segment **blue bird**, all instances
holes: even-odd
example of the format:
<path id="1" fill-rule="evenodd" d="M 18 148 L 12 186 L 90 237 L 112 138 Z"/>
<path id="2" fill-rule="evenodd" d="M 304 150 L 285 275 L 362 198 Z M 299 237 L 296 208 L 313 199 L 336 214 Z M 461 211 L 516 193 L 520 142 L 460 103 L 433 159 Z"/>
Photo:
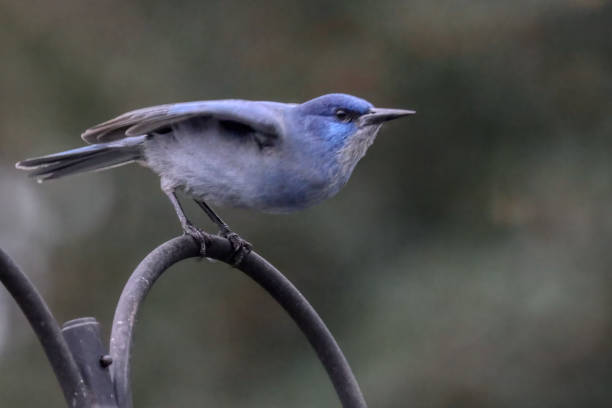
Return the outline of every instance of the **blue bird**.
<path id="1" fill-rule="evenodd" d="M 15 166 L 26 171 L 40 182 L 76 173 L 101 170 L 136 162 L 151 169 L 160 176 L 162 189 L 170 200 L 179 218 L 183 231 L 196 239 L 205 253 L 205 235 L 187 219 L 176 196 L 177 190 L 194 199 L 232 244 L 236 265 L 250 249 L 250 244 L 233 232 L 228 226 L 207 204 L 247 208 L 268 212 L 289 212 L 310 206 L 334 195 L 346 184 L 356 164 L 364 155 L 384 122 L 414 113 L 410 110 L 376 108 L 370 103 L 360 98 L 345 94 L 327 94 L 301 104 L 239 100 L 213 100 L 160 105 L 131 111 L 86 130 L 81 138 L 91 145 L 45 156 L 20 161 Z"/>

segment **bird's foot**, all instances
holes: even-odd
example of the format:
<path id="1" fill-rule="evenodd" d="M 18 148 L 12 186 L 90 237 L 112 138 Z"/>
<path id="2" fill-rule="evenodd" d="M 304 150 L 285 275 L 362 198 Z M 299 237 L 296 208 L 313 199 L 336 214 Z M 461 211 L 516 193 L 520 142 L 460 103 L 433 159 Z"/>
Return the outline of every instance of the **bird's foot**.
<path id="1" fill-rule="evenodd" d="M 232 266 L 236 267 L 243 261 L 244 257 L 250 253 L 252 249 L 252 244 L 245 240 L 236 233 L 232 231 L 225 231 L 220 234 L 227 239 L 230 243 L 233 251 L 230 257 L 230 262 Z"/>
<path id="2" fill-rule="evenodd" d="M 208 243 L 208 238 L 206 233 L 190 223 L 186 223 L 188 224 L 183 225 L 183 233 L 192 237 L 200 246 L 200 253 L 201 257 L 206 257 L 206 251 Z"/>

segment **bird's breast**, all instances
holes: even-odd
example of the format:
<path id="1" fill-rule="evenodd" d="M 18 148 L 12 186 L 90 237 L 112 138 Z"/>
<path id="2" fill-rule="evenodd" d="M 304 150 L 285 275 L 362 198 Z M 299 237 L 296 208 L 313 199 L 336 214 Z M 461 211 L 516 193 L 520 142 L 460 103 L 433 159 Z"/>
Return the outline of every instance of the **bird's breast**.
<path id="1" fill-rule="evenodd" d="M 262 194 L 262 210 L 269 212 L 289 212 L 305 208 L 314 205 L 335 194 L 334 185 L 334 181 L 327 172 L 314 168 L 308 168 L 308 166 L 289 166 L 288 168 L 272 171 L 261 179 L 262 184 L 260 190 Z"/>
<path id="2" fill-rule="evenodd" d="M 315 204 L 336 193 L 338 184 L 336 174 L 330 161 L 323 158 L 322 154 L 296 148 L 289 143 L 266 147 L 259 146 L 254 142 L 247 142 L 221 136 L 215 132 L 192 133 L 186 134 L 162 135 L 148 140 L 145 149 L 146 164 L 160 175 L 165 184 L 182 190 L 192 197 L 206 201 L 218 206 L 249 208 L 267 212 L 288 212 L 298 210 Z"/>

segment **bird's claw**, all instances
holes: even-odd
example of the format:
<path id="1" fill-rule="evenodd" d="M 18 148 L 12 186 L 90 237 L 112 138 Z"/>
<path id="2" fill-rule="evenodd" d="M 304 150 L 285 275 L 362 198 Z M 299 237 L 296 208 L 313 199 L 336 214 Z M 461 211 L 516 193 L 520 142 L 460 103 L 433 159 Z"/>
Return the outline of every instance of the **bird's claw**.
<path id="1" fill-rule="evenodd" d="M 243 261 L 244 257 L 250 253 L 252 249 L 252 244 L 245 240 L 236 233 L 232 231 L 229 231 L 221 234 L 230 242 L 233 251 L 230 257 L 230 262 L 232 266 L 236 267 Z"/>
<path id="2" fill-rule="evenodd" d="M 183 228 L 184 234 L 190 236 L 199 244 L 200 248 L 200 257 L 206 257 L 206 251 L 208 242 L 208 238 L 206 233 L 198 228 L 190 224 L 186 224 Z"/>

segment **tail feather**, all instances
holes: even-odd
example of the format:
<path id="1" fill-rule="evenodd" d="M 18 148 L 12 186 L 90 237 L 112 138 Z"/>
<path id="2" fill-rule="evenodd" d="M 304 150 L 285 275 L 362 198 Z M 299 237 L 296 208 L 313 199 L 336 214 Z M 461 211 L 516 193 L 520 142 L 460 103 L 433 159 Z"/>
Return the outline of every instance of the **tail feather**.
<path id="1" fill-rule="evenodd" d="M 143 157 L 142 156 L 141 144 L 145 139 L 144 136 L 124 139 L 120 142 L 97 144 L 44 156 L 21 161 L 16 164 L 16 168 L 28 171 L 28 175 L 40 181 L 50 180 L 77 173 L 92 171 L 98 171 L 130 163 Z"/>
<path id="2" fill-rule="evenodd" d="M 61 152 L 47 155 L 40 157 L 26 159 L 19 162 L 15 165 L 19 169 L 28 170 L 44 165 L 58 162 L 64 159 L 70 159 L 78 156 L 82 157 L 86 157 L 90 155 L 99 153 L 99 152 L 108 149 L 102 145 L 90 145 L 79 148 Z"/>

